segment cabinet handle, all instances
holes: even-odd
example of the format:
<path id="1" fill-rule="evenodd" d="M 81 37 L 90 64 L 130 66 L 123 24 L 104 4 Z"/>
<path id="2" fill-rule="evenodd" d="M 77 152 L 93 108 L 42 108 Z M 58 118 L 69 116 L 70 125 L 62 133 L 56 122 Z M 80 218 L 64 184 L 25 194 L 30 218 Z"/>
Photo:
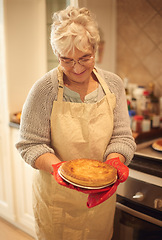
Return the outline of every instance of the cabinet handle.
<path id="1" fill-rule="evenodd" d="M 158 198 L 154 200 L 154 208 L 158 209 L 162 208 L 162 199 L 158 199 Z"/>

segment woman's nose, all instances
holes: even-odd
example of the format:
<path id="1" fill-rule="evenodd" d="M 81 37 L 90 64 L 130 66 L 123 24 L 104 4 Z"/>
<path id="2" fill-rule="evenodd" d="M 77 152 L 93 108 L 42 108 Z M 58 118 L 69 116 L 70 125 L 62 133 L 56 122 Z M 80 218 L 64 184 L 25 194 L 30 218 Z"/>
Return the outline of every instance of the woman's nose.
<path id="1" fill-rule="evenodd" d="M 75 62 L 73 69 L 74 72 L 78 74 L 82 72 L 84 70 L 84 66 L 81 65 L 77 62 Z"/>

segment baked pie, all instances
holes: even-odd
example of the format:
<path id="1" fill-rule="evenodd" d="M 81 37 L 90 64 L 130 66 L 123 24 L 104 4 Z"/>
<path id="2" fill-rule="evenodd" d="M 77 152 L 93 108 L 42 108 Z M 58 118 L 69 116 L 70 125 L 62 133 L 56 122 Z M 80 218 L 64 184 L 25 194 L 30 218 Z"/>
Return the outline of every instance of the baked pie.
<path id="1" fill-rule="evenodd" d="M 63 163 L 59 169 L 60 175 L 65 179 L 66 179 L 71 182 L 77 184 L 81 186 L 92 187 L 103 187 L 109 185 L 117 180 L 117 171 L 114 167 L 103 162 L 97 161 L 99 160 L 83 159 L 74 159 L 76 160 L 71 160 Z"/>
<path id="2" fill-rule="evenodd" d="M 159 139 L 155 141 L 152 145 L 153 149 L 157 150 L 158 151 L 162 151 L 162 139 Z"/>

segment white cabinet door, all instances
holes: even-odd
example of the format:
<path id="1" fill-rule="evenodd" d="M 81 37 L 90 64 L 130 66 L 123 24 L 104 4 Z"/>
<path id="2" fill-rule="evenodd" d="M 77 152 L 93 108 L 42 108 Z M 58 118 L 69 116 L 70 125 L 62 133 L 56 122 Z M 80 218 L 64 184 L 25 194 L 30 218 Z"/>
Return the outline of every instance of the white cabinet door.
<path id="1" fill-rule="evenodd" d="M 0 124 L 0 216 L 7 218 L 9 221 L 13 221 L 15 217 L 14 213 L 13 194 L 13 188 L 12 175 L 12 171 L 10 163 L 10 159 L 9 144 L 7 132 L 3 124 Z"/>
<path id="2" fill-rule="evenodd" d="M 5 66 L 5 49 L 4 28 L 3 3 L 4 1 L 0 0 L 0 216 L 5 217 L 12 221 L 14 218 L 13 198 L 12 177 L 12 173 L 10 163 L 10 153 L 9 138 L 8 117 L 7 91 L 6 81 Z"/>
<path id="3" fill-rule="evenodd" d="M 15 147 L 15 144 L 18 140 L 18 129 L 12 128 L 11 129 L 11 156 L 13 161 L 12 164 L 14 183 L 15 214 L 16 216 L 16 224 L 23 230 L 34 236 L 34 219 L 32 207 L 32 182 L 33 172 L 37 170 L 35 170 L 27 164 L 23 160 Z"/>

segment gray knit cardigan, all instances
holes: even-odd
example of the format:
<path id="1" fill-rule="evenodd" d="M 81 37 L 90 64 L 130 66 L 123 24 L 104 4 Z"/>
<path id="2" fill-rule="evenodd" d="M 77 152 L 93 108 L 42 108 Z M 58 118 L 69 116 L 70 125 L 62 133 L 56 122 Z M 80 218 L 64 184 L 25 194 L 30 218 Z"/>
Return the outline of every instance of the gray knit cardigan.
<path id="1" fill-rule="evenodd" d="M 57 67 L 46 74 L 39 80 L 34 84 L 29 93 L 26 100 L 22 110 L 22 114 L 20 127 L 19 140 L 16 145 L 16 147 L 25 161 L 33 167 L 35 168 L 35 160 L 41 155 L 48 152 L 50 153 L 54 153 L 54 149 L 51 147 L 50 120 L 51 113 L 53 104 L 53 101 L 57 99 L 58 88 Z M 125 164 L 128 165 L 133 157 L 136 147 L 131 131 L 127 106 L 126 100 L 125 91 L 122 80 L 116 75 L 110 72 L 101 70 L 97 68 L 98 72 L 106 82 L 111 92 L 115 93 L 116 99 L 116 106 L 114 110 L 114 127 L 112 136 L 110 141 L 105 152 L 104 161 L 109 153 L 119 153 L 125 156 L 126 160 Z M 101 99 L 104 95 L 104 91 L 99 91 L 99 98 Z"/>

